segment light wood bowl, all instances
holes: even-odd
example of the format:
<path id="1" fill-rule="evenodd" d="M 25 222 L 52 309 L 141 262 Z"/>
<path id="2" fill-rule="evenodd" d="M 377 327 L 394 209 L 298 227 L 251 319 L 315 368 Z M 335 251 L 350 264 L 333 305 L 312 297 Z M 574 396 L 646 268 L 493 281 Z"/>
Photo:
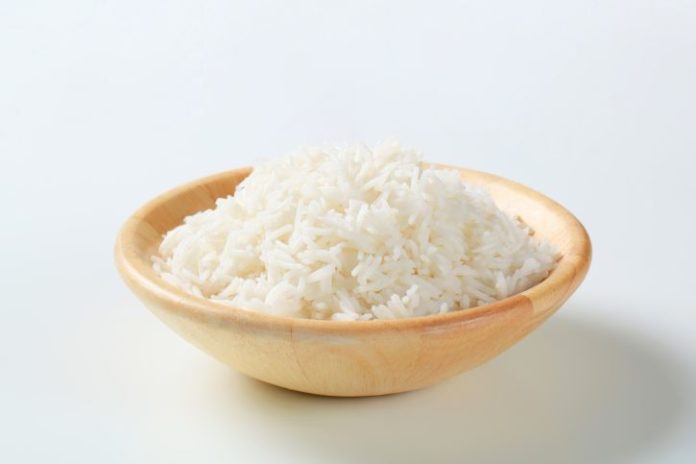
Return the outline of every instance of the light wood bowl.
<path id="1" fill-rule="evenodd" d="M 562 255 L 557 266 L 546 280 L 522 293 L 491 304 L 445 314 L 411 319 L 382 321 L 323 321 L 282 317 L 231 307 L 193 296 L 163 281 L 152 269 L 150 257 L 155 254 L 164 233 L 181 223 L 185 216 L 213 207 L 216 199 L 233 193 L 237 184 L 251 172 L 251 167 L 233 170 L 194 181 L 163 194 L 148 203 L 129 218 L 118 235 L 115 250 L 117 267 L 130 288 L 156 316 L 197 347 L 245 374 L 260 380 L 286 388 L 315 394 L 337 396 L 372 396 L 414 390 L 431 385 L 479 365 L 499 354 L 529 333 L 556 311 L 581 283 L 588 269 L 591 257 L 591 244 L 585 229 L 574 216 L 554 201 L 524 186 L 496 176 L 470 170 L 440 166 L 458 170 L 465 181 L 486 187 L 501 209 L 517 215 L 534 230 L 536 235 L 552 243 Z"/>

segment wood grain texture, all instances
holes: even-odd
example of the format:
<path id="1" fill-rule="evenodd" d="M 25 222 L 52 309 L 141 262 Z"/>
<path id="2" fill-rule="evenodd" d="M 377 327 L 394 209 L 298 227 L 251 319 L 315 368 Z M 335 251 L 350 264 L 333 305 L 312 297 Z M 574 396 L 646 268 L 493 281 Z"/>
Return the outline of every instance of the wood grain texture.
<path id="1" fill-rule="evenodd" d="M 117 266 L 126 283 L 154 314 L 191 343 L 228 365 L 254 378 L 293 390 L 332 396 L 361 396 L 380 395 L 423 388 L 479 365 L 505 350 L 530 332 L 558 309 L 580 284 L 589 268 L 591 256 L 591 244 L 585 229 L 574 216 L 554 201 L 524 186 L 490 174 L 446 166 L 437 167 L 458 170 L 465 181 L 485 187 L 502 209 L 518 216 L 532 228 L 537 236 L 553 243 L 561 254 L 557 267 L 545 281 L 522 293 L 491 304 L 446 314 L 401 320 L 379 321 L 324 321 L 288 318 L 234 308 L 190 295 L 160 279 L 152 268 L 150 258 L 156 251 L 164 233 L 181 223 L 185 216 L 213 206 L 216 199 L 233 193 L 236 186 L 251 172 L 251 168 L 242 168 L 207 177 L 179 187 L 152 200 L 129 218 L 118 235 L 115 252 Z"/>

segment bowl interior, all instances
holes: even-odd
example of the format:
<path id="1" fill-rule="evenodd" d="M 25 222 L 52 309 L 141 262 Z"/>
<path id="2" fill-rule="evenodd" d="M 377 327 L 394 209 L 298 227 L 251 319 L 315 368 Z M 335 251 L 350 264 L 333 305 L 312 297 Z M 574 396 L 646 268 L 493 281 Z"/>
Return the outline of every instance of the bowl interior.
<path id="1" fill-rule="evenodd" d="M 558 300 L 564 292 L 569 295 L 582 279 L 589 265 L 591 246 L 586 231 L 574 216 L 554 201 L 520 184 L 486 173 L 447 166 L 436 165 L 440 168 L 457 170 L 467 183 L 485 188 L 493 197 L 497 205 L 506 212 L 517 216 L 531 228 L 536 236 L 553 244 L 560 254 L 558 265 L 546 280 L 522 293 L 543 310 L 545 301 Z M 157 288 L 179 302 L 194 299 L 205 304 L 214 311 L 235 311 L 235 309 L 188 295 L 182 291 L 162 281 L 152 268 L 151 256 L 156 253 L 163 234 L 180 224 L 187 215 L 213 207 L 216 199 L 233 194 L 237 185 L 251 172 L 252 168 L 241 168 L 200 179 L 167 192 L 149 202 L 131 217 L 121 232 L 117 246 L 119 257 L 140 280 L 148 283 L 150 288 Z M 499 302 L 462 311 L 417 319 L 443 318 L 460 312 L 463 317 L 474 317 L 499 307 L 514 296 Z M 277 316 L 263 316 L 265 317 L 285 319 Z M 316 324 L 327 321 L 310 321 Z M 338 324 L 335 320 L 328 324 Z"/>

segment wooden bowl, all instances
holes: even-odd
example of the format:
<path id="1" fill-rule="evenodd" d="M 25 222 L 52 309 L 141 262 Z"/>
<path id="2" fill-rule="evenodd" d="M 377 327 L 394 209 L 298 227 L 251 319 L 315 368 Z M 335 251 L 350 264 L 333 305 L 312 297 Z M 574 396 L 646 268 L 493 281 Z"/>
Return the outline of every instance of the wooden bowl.
<path id="1" fill-rule="evenodd" d="M 555 245 L 561 255 L 558 265 L 546 280 L 522 293 L 491 304 L 445 314 L 400 320 L 352 321 L 325 321 L 288 318 L 235 308 L 190 295 L 162 280 L 152 269 L 150 257 L 155 254 L 164 233 L 180 224 L 185 216 L 213 207 L 216 199 L 233 193 L 237 184 L 251 172 L 251 167 L 233 170 L 194 181 L 163 194 L 148 203 L 129 218 L 118 235 L 115 252 L 117 266 L 126 283 L 153 313 L 188 341 L 221 361 L 254 378 L 286 388 L 315 394 L 337 396 L 366 396 L 408 391 L 426 387 L 479 365 L 500 353 L 528 334 L 559 308 L 583 280 L 591 260 L 591 244 L 585 229 L 574 216 L 557 203 L 524 186 L 496 176 L 470 170 L 440 166 L 458 170 L 465 181 L 486 187 L 501 209 L 520 216 L 539 236 Z"/>

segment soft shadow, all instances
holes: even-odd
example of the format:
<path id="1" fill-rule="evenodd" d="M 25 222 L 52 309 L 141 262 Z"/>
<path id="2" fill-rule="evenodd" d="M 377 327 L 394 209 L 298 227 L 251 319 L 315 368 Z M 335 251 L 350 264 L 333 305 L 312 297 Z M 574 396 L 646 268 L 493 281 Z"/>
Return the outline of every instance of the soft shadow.
<path id="1" fill-rule="evenodd" d="M 291 455 L 306 456 L 309 462 L 401 462 L 412 463 L 435 462 L 554 462 L 573 463 L 630 461 L 644 448 L 655 444 L 677 424 L 687 402 L 688 380 L 678 365 L 654 343 L 627 332 L 558 315 L 525 340 L 490 363 L 438 386 L 416 392 L 377 398 L 351 399 L 326 398 L 292 392 L 251 380 L 234 379 L 234 402 L 244 401 L 254 415 L 251 426 L 262 428 L 270 446 L 285 447 Z"/>

